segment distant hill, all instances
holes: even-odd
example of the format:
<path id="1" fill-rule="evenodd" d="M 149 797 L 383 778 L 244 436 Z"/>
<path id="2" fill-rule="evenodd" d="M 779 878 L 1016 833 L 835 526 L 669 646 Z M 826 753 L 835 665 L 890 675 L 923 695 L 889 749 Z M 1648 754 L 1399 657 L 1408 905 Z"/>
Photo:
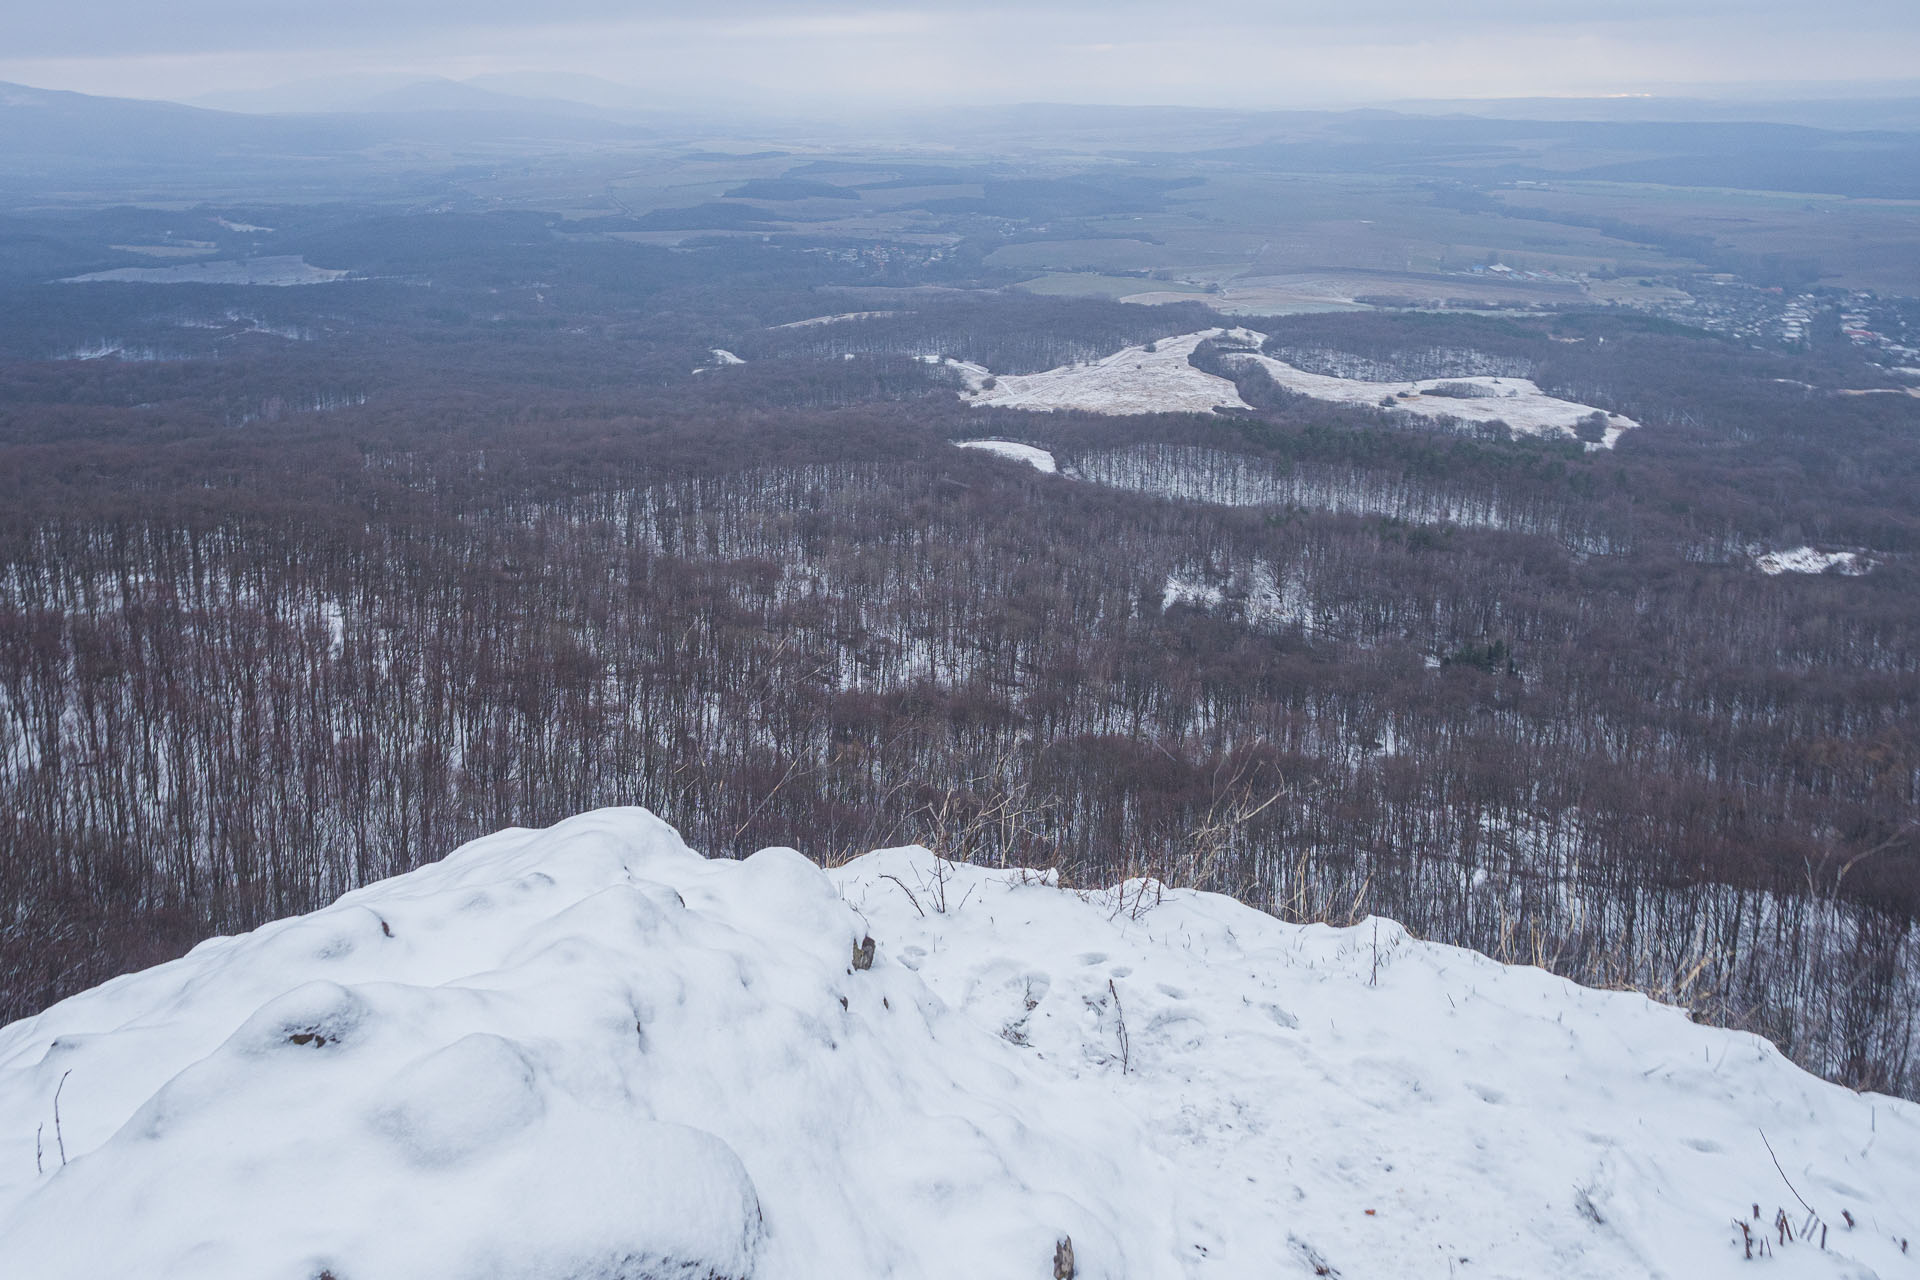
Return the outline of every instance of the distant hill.
<path id="1" fill-rule="evenodd" d="M 491 158 L 507 143 L 529 153 L 653 137 L 643 126 L 600 118 L 591 108 L 523 99 L 449 81 L 389 88 L 367 99 L 364 110 L 255 115 L 159 101 L 105 97 L 0 83 L 0 195 L 45 191 L 97 191 L 118 199 L 140 199 L 164 192 L 207 198 L 239 190 L 270 191 L 277 197 L 338 196 L 340 183 L 397 173 L 413 182 L 465 160 Z M 404 159 L 380 154 L 382 149 L 406 149 Z"/>

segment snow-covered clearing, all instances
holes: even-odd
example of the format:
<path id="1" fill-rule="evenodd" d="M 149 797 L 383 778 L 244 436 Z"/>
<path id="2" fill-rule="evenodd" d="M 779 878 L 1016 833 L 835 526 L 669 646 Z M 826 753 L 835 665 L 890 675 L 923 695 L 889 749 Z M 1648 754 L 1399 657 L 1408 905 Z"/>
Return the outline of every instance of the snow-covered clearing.
<path id="1" fill-rule="evenodd" d="M 919 355 L 918 359 L 925 363 L 937 365 L 958 375 L 968 393 L 978 392 L 993 376 L 990 370 L 984 365 L 955 358 L 935 355 Z"/>
<path id="2" fill-rule="evenodd" d="M 1057 473 L 1057 466 L 1053 453 L 1037 447 L 1014 442 L 995 440 L 954 441 L 957 447 L 984 451 L 1006 459 L 1025 464 L 1045 473 Z"/>
<path id="3" fill-rule="evenodd" d="M 889 317 L 901 313 L 893 310 L 870 310 L 865 311 L 831 314 L 770 326 L 772 330 L 798 329 L 852 321 Z"/>
<path id="4" fill-rule="evenodd" d="M 1195 368 L 1187 361 L 1200 342 L 1215 337 L 1257 348 L 1266 335 L 1239 328 L 1206 330 L 1126 349 L 1088 364 L 1064 366 L 1035 374 L 998 376 L 990 388 L 982 383 L 967 395 L 973 405 L 1045 411 L 1068 409 L 1114 414 L 1250 409 L 1231 380 Z M 1389 408 L 1427 417 L 1482 423 L 1498 421 L 1523 434 L 1573 437 L 1577 424 L 1598 412 L 1607 418 L 1603 439 L 1591 447 L 1612 447 L 1624 431 L 1639 425 L 1630 419 L 1549 395 L 1527 378 L 1474 376 L 1379 382 L 1315 374 L 1252 350 L 1227 354 L 1225 360 L 1256 363 L 1286 390 L 1329 402 Z"/>
<path id="5" fill-rule="evenodd" d="M 690 371 L 696 375 L 720 368 L 742 365 L 748 362 L 745 359 L 728 350 L 718 348 L 710 349 L 708 363 Z"/>
<path id="6" fill-rule="evenodd" d="M 1177 606 L 1205 609 L 1221 606 L 1225 598 L 1222 588 L 1210 584 L 1203 578 L 1189 574 L 1175 573 L 1168 576 L 1163 586 L 1161 608 L 1163 612 Z"/>
<path id="7" fill-rule="evenodd" d="M 1364 381 L 1310 373 L 1283 361 L 1255 353 L 1237 353 L 1227 360 L 1258 363 L 1282 388 L 1317 399 L 1339 403 L 1385 407 L 1429 417 L 1450 417 L 1473 422 L 1503 421 L 1516 432 L 1534 435 L 1573 435 L 1576 425 L 1601 409 L 1548 395 L 1528 378 L 1478 376 L 1438 378 L 1398 382 Z M 1600 447 L 1612 448 L 1621 434 L 1639 424 L 1620 415 L 1609 415 Z M 1434 394 L 1436 388 L 1474 388 L 1484 394 L 1467 396 Z"/>
<path id="8" fill-rule="evenodd" d="M 121 268 L 66 278 L 61 283 L 122 282 L 160 284 L 181 284 L 289 286 L 329 283 L 349 279 L 351 272 L 311 266 L 298 256 L 276 255 L 249 259 L 186 263 L 164 267 Z"/>
<path id="9" fill-rule="evenodd" d="M 1042 877 L 944 864 L 923 850 L 884 850 L 826 874 L 786 849 L 709 863 L 644 811 L 605 809 L 542 831 L 510 830 L 467 845 L 441 863 L 82 994 L 0 1031 L 0 1255 L 10 1276 L 204 1280 L 494 1276 L 732 1278 L 1046 1276 L 1065 1237 L 1080 1278 L 1288 1276 L 1700 1277 L 1748 1275 L 1746 1232 L 1770 1242 L 1773 1275 L 1852 1278 L 1911 1274 L 1920 1233 L 1920 1106 L 1818 1082 L 1755 1037 L 1695 1027 L 1680 1011 L 1412 939 L 1384 920 L 1345 930 L 1287 925 L 1226 898 L 1132 883 L 1104 893 L 1063 892 Z"/>
<path id="10" fill-rule="evenodd" d="M 1213 329 L 1125 349 L 1090 364 L 1065 366 L 1035 374 L 997 376 L 994 386 L 974 392 L 969 398 L 974 405 L 1046 411 L 1068 409 L 1123 415 L 1163 412 L 1211 412 L 1218 408 L 1250 409 L 1230 381 L 1189 365 L 1188 358 L 1202 340 L 1227 334 L 1227 330 Z"/>
<path id="11" fill-rule="evenodd" d="M 1223 582 L 1201 569 L 1189 568 L 1170 573 L 1162 587 L 1162 612 L 1181 605 L 1206 612 L 1226 610 L 1246 625 L 1260 631 L 1296 626 L 1306 631 L 1327 630 L 1329 620 L 1316 619 L 1304 574 L 1297 569 L 1285 572 L 1268 563 L 1257 560 Z"/>
<path id="12" fill-rule="evenodd" d="M 1808 545 L 1796 548 L 1759 554 L 1754 557 L 1754 564 L 1762 573 L 1772 576 L 1786 573 L 1805 574 L 1820 574 L 1834 569 L 1843 576 L 1859 576 L 1871 571 L 1873 562 L 1862 553 L 1853 551 L 1822 552 Z"/>

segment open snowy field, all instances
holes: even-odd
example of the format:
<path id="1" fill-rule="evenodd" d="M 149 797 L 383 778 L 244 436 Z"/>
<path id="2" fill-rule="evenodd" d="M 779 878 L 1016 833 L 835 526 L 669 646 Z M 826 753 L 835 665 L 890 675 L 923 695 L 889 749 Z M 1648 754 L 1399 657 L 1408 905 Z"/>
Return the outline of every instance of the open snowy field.
<path id="1" fill-rule="evenodd" d="M 996 440 L 955 441 L 956 447 L 986 452 L 1002 458 L 1024 464 L 1044 473 L 1053 474 L 1058 470 L 1054 455 L 1048 450 L 1015 442 Z"/>
<path id="2" fill-rule="evenodd" d="M 1752 1036 L 1695 1027 L 1680 1011 L 1412 939 L 1385 920 L 1345 930 L 1287 925 L 1226 898 L 1133 882 L 1105 893 L 1062 891 L 1042 876 L 952 866 L 919 849 L 880 851 L 827 874 L 787 849 L 709 863 L 641 810 L 599 810 L 543 831 L 510 830 L 469 844 L 440 863 L 74 997 L 0 1032 L 0 1259 L 8 1276 L 208 1280 L 517 1277 L 702 1280 L 1056 1276 L 1068 1245 L 1077 1277 L 1701 1277 L 1766 1274 L 1858 1280 L 1914 1274 L 1920 1258 L 1920 1107 L 1819 1082 Z"/>
<path id="3" fill-rule="evenodd" d="M 889 317 L 900 313 L 892 310 L 869 310 L 825 315 L 769 326 L 774 330 L 784 330 L 814 327 L 851 321 Z"/>
<path id="4" fill-rule="evenodd" d="M 328 283 L 350 278 L 351 272 L 314 267 L 298 256 L 279 255 L 245 259 L 184 263 L 163 267 L 120 268 L 67 278 L 61 283 L 128 282 L 158 284 L 183 284 L 289 286 Z"/>
<path id="5" fill-rule="evenodd" d="M 1187 360 L 1202 340 L 1221 337 L 1256 347 L 1266 335 L 1239 328 L 1206 330 L 1125 349 L 1094 362 L 1060 367 L 1031 375 L 1002 375 L 967 392 L 971 404 L 1042 411 L 1073 409 L 1112 414 L 1250 409 L 1232 382 L 1194 367 Z M 1551 396 L 1527 378 L 1472 376 L 1392 382 L 1378 382 L 1309 373 L 1279 359 L 1249 351 L 1230 354 L 1225 359 L 1258 363 L 1282 388 L 1327 402 L 1386 408 L 1432 418 L 1452 418 L 1469 422 L 1503 422 L 1521 434 L 1573 437 L 1577 423 L 1602 410 Z M 1609 415 L 1601 447 L 1612 447 L 1624 431 L 1639 424 L 1620 415 Z"/>
<path id="6" fill-rule="evenodd" d="M 1375 382 L 1314 374 L 1263 354 L 1235 354 L 1228 359 L 1258 363 L 1281 386 L 1296 393 L 1331 402 L 1384 407 L 1428 417 L 1451 417 L 1474 422 L 1502 421 L 1519 434 L 1573 436 L 1575 425 L 1599 410 L 1592 406 L 1550 396 L 1528 379 L 1512 377 L 1455 377 L 1396 382 Z M 1611 448 L 1623 432 L 1639 424 L 1620 415 L 1609 415 L 1601 445 Z M 1467 397 L 1433 394 L 1438 387 L 1474 387 L 1485 394 Z"/>
<path id="7" fill-rule="evenodd" d="M 1042 411 L 1072 409 L 1120 415 L 1165 412 L 1211 412 L 1218 408 L 1249 409 L 1232 382 L 1193 367 L 1187 359 L 1202 340 L 1223 335 L 1225 330 L 1213 329 L 1128 348 L 1089 364 L 1064 366 L 1032 375 L 998 375 L 994 386 L 970 394 L 972 404 Z"/>

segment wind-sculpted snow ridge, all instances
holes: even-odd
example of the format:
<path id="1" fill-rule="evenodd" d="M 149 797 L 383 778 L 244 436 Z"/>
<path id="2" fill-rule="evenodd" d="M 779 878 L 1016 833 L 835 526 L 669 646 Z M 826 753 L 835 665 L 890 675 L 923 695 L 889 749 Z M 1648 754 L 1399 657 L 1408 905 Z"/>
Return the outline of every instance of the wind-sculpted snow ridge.
<path id="1" fill-rule="evenodd" d="M 0 1254 L 7 1276 L 339 1280 L 457 1277 L 645 1279 L 1048 1276 L 1068 1238 L 1077 1276 L 1735 1276 L 1764 1248 L 1776 1276 L 1910 1275 L 1920 1231 L 1920 1107 L 1816 1081 L 1755 1037 L 1694 1027 L 1680 1011 L 1414 940 L 1384 920 L 1345 930 L 1287 925 L 1227 898 L 1134 882 L 1102 893 L 1062 891 L 1047 876 L 955 866 L 919 849 L 882 850 L 825 874 L 788 849 L 710 863 L 642 810 L 601 810 L 541 831 L 508 830 L 309 915 L 203 945 L 181 960 L 111 982 L 0 1032 Z"/>

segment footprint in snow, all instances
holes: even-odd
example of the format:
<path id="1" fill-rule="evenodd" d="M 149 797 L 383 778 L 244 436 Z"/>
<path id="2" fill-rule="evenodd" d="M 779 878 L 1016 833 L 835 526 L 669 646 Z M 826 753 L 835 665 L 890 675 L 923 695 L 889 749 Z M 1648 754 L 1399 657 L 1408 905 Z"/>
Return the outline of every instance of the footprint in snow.
<path id="1" fill-rule="evenodd" d="M 1261 1006 L 1277 1025 L 1291 1030 L 1299 1028 L 1299 1019 L 1294 1015 L 1277 1005 L 1269 1003 Z"/>

